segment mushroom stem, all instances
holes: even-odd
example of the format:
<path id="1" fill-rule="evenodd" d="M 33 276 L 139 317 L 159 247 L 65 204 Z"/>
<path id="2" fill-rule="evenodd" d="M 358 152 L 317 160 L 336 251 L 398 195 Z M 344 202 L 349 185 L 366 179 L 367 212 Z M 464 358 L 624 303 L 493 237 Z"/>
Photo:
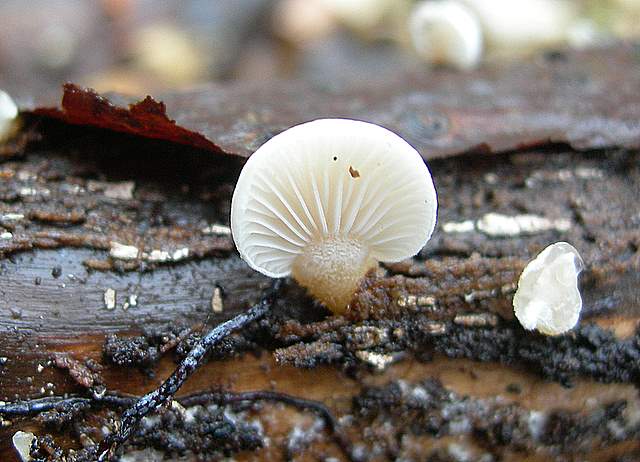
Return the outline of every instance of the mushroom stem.
<path id="1" fill-rule="evenodd" d="M 370 269 L 376 266 L 377 261 L 370 256 L 369 249 L 356 239 L 342 236 L 329 235 L 308 244 L 303 253 L 294 260 L 292 274 L 298 283 L 307 288 L 312 295 L 335 313 L 343 313 L 355 292 L 359 282 Z"/>

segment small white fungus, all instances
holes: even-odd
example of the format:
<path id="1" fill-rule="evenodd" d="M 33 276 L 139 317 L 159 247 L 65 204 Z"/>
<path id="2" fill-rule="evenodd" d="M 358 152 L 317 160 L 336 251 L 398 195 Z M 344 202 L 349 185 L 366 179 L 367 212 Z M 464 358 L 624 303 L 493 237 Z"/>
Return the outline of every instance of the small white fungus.
<path id="1" fill-rule="evenodd" d="M 32 460 L 30 453 L 30 448 L 35 436 L 33 433 L 21 431 L 18 431 L 13 435 L 12 440 L 13 444 L 22 462 L 27 462 Z"/>
<path id="2" fill-rule="evenodd" d="M 234 240 L 241 256 L 252 268 L 270 277 L 292 276 L 335 313 L 344 311 L 363 276 L 380 261 L 393 262 L 413 256 L 426 244 L 435 226 L 437 199 L 430 173 L 419 153 L 399 136 L 380 126 L 360 121 L 341 119 L 322 119 L 296 126 L 270 139 L 250 157 L 241 173 L 232 199 L 231 226 Z"/>
<path id="3" fill-rule="evenodd" d="M 578 276 L 584 266 L 582 259 L 576 249 L 566 242 L 558 242 L 547 247 L 533 260 L 526 266 L 520 277 L 517 290 L 514 296 L 513 303 L 515 315 L 524 328 L 528 330 L 536 329 L 545 335 L 558 335 L 568 331 L 577 324 L 582 306 L 582 301 L 578 286 Z"/>
<path id="4" fill-rule="evenodd" d="M 12 135 L 15 126 L 14 124 L 18 114 L 18 110 L 17 106 L 11 97 L 4 91 L 0 90 L 0 143 L 4 141 Z"/>
<path id="5" fill-rule="evenodd" d="M 542 48 L 559 44 L 565 41 L 571 24 L 577 16 L 577 8 L 575 2 L 568 0 L 460 0 L 475 13 L 480 23 L 489 51 L 502 56 L 526 53 Z"/>
<path id="6" fill-rule="evenodd" d="M 419 55 L 428 63 L 449 65 L 461 69 L 467 69 L 475 67 L 481 59 L 483 47 L 483 39 L 480 24 L 472 11 L 465 5 L 455 0 L 443 0 L 441 1 L 423 1 L 416 6 L 410 17 L 409 26 L 413 45 Z"/>

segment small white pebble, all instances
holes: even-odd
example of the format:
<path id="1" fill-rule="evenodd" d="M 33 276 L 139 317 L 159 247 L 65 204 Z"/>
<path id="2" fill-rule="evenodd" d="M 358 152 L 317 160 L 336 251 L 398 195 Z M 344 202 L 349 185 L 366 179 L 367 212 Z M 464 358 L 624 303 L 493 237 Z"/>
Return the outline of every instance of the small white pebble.
<path id="1" fill-rule="evenodd" d="M 9 232 L 5 231 L 0 234 L 0 239 L 4 239 L 7 240 L 12 238 L 13 236 L 11 232 Z"/>
<path id="2" fill-rule="evenodd" d="M 139 251 L 137 247 L 123 244 L 113 241 L 110 244 L 110 254 L 111 258 L 123 260 L 133 260 L 138 257 Z"/>
<path id="3" fill-rule="evenodd" d="M 138 303 L 138 295 L 134 294 L 130 294 L 132 295 L 129 295 L 129 300 L 128 302 L 131 307 L 136 307 Z"/>
<path id="4" fill-rule="evenodd" d="M 528 330 L 536 329 L 545 335 L 558 335 L 568 331 L 577 324 L 582 306 L 582 301 L 578 286 L 578 276 L 584 266 L 582 259 L 576 249 L 566 242 L 558 242 L 547 247 L 533 260 L 526 266 L 520 277 L 517 290 L 514 296 L 513 303 L 515 315 L 524 328 Z"/>
<path id="5" fill-rule="evenodd" d="M 35 436 L 33 433 L 21 431 L 18 431 L 13 435 L 12 440 L 14 446 L 22 462 L 27 462 L 32 460 L 30 453 L 30 448 Z"/>
<path id="6" fill-rule="evenodd" d="M 111 310 L 115 309 L 116 303 L 116 292 L 113 288 L 109 288 L 104 291 L 104 297 L 103 295 L 105 307 L 107 310 Z"/>
<path id="7" fill-rule="evenodd" d="M 37 372 L 40 373 L 44 370 L 44 366 L 42 364 L 38 364 L 37 367 Z"/>

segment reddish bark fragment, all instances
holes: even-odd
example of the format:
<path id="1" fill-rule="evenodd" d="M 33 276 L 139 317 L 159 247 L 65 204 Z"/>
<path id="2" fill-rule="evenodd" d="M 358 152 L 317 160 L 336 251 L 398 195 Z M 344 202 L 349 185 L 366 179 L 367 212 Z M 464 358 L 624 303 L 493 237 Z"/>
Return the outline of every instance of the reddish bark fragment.
<path id="1" fill-rule="evenodd" d="M 150 138 L 160 139 L 218 152 L 220 148 L 200 134 L 194 132 L 177 125 L 175 121 L 168 117 L 165 104 L 148 95 L 143 100 L 130 104 L 126 107 L 122 107 L 115 104 L 110 97 L 100 95 L 91 89 L 82 88 L 72 83 L 68 83 L 63 86 L 64 91 L 60 108 L 43 107 L 34 109 L 34 113 L 44 115 L 63 120 L 68 123 L 83 125 L 88 125 Z"/>

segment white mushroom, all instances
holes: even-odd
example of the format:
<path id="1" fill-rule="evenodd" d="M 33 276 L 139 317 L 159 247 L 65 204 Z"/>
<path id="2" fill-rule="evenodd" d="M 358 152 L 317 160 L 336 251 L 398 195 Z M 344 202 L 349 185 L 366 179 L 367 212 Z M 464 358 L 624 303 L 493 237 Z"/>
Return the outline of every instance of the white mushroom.
<path id="1" fill-rule="evenodd" d="M 35 439 L 35 435 L 30 432 L 18 431 L 13 435 L 12 440 L 14 447 L 18 454 L 22 462 L 27 462 L 32 460 L 30 453 L 30 449 L 34 439 Z"/>
<path id="2" fill-rule="evenodd" d="M 563 43 L 566 38 L 566 32 L 577 16 L 577 8 L 575 2 L 568 0 L 460 0 L 474 11 L 480 22 L 488 49 L 496 54 L 503 55 L 517 55 L 533 51 L 538 49 Z"/>
<path id="3" fill-rule="evenodd" d="M 413 45 L 420 57 L 429 63 L 447 65 L 462 69 L 469 69 L 477 65 L 482 56 L 483 42 L 482 33 L 479 22 L 472 11 L 463 4 L 455 0 L 444 0 L 442 1 L 424 1 L 418 4 L 410 16 L 409 25 Z"/>
<path id="4" fill-rule="evenodd" d="M 578 286 L 578 276 L 584 266 L 582 259 L 576 249 L 566 242 L 558 242 L 547 247 L 533 260 L 526 266 L 520 277 L 513 301 L 515 315 L 524 328 L 530 330 L 536 329 L 545 335 L 556 335 L 564 333 L 574 327 L 578 321 L 582 306 L 582 301 Z"/>
<path id="5" fill-rule="evenodd" d="M 0 90 L 0 143 L 4 141 L 12 135 L 15 127 L 15 121 L 18 115 L 18 109 L 12 98 L 4 91 Z"/>
<path id="6" fill-rule="evenodd" d="M 274 137 L 258 149 L 249 159 L 241 173 L 232 199 L 231 226 L 234 240 L 242 258 L 254 269 L 271 277 L 292 276 L 335 313 L 344 311 L 363 276 L 380 261 L 393 262 L 413 256 L 425 245 L 434 229 L 436 217 L 437 199 L 430 173 L 418 152 L 399 136 L 380 126 L 360 121 L 341 119 L 322 119 L 296 126 Z"/>

